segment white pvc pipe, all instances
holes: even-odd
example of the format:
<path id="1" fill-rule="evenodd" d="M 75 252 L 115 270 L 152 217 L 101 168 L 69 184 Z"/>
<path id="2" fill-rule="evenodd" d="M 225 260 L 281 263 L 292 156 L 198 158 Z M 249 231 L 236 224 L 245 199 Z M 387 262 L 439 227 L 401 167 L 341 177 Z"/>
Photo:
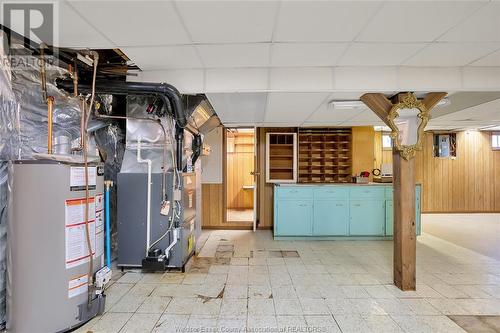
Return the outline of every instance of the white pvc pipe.
<path id="1" fill-rule="evenodd" d="M 152 161 L 149 159 L 142 159 L 141 154 L 141 137 L 138 138 L 137 155 L 137 163 L 147 163 L 148 173 L 147 184 L 148 182 L 147 195 L 147 215 L 146 220 L 147 218 L 146 227 L 147 232 L 146 243 L 146 257 L 148 256 L 148 252 L 150 247 L 150 239 L 151 219 L 150 221 L 151 215 L 151 187 L 152 165 Z"/>
<path id="2" fill-rule="evenodd" d="M 179 228 L 175 228 L 174 230 L 173 228 L 173 236 L 174 240 L 173 241 L 165 250 L 165 254 L 168 259 L 170 256 L 170 251 L 177 242 L 179 233 Z"/>

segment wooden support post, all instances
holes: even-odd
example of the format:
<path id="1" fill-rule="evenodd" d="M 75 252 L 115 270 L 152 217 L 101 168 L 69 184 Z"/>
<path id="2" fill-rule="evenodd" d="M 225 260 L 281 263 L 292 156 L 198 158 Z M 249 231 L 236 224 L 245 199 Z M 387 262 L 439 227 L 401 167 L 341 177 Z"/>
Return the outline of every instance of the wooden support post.
<path id="1" fill-rule="evenodd" d="M 394 284 L 402 290 L 416 290 L 416 218 L 415 195 L 415 158 L 411 155 L 407 154 L 407 159 L 403 158 L 400 151 L 393 147 L 393 178 L 394 194 L 393 198 L 394 216 L 394 227 L 393 231 L 394 247 L 393 265 L 394 275 Z M 394 130 L 392 131 L 397 131 L 389 120 L 389 116 L 393 107 L 397 107 L 397 104 L 402 101 L 406 94 L 397 94 L 391 102 L 385 95 L 379 93 L 367 93 L 360 97 L 360 100 L 364 102 L 383 122 Z M 433 92 L 426 95 L 422 101 L 424 107 L 421 109 L 427 109 L 429 112 L 447 94 L 443 92 Z"/>
<path id="2" fill-rule="evenodd" d="M 416 286 L 416 226 L 415 203 L 415 159 L 413 158 L 406 160 L 394 148 L 393 153 L 393 170 L 394 196 L 393 200 L 394 218 L 394 226 L 393 237 L 394 241 L 393 270 L 394 284 L 403 291 L 411 290 L 415 290 Z"/>

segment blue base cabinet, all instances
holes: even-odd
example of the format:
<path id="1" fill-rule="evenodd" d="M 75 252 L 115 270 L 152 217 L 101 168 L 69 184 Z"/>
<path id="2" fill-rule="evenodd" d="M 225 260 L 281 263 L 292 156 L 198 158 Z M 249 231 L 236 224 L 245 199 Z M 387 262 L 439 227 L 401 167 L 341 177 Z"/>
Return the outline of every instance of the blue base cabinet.
<path id="1" fill-rule="evenodd" d="M 277 225 L 277 233 L 284 236 L 309 236 L 312 234 L 313 202 L 310 200 L 282 200 L 277 206 L 277 214 L 282 219 L 289 222 L 285 225 Z"/>
<path id="2" fill-rule="evenodd" d="M 347 236 L 349 232 L 349 208 L 347 200 L 314 200 L 313 219 L 313 236 Z"/>
<path id="3" fill-rule="evenodd" d="M 356 236 L 383 236 L 385 231 L 385 217 L 386 213 L 385 208 L 385 202 L 382 200 L 369 200 L 365 201 L 357 199 L 357 200 L 350 200 L 350 222 L 349 235 Z"/>
<path id="4" fill-rule="evenodd" d="M 393 189 L 391 185 L 292 185 L 275 185 L 274 192 L 274 234 L 275 238 L 300 237 L 389 237 L 393 235 Z M 416 186 L 416 233 L 420 235 L 420 185 Z"/>

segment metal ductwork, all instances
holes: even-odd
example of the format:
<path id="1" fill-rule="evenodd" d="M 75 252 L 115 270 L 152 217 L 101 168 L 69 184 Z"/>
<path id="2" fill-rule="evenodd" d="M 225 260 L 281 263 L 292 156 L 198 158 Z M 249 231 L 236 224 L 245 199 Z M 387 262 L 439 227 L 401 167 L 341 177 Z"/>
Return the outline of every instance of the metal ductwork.
<path id="1" fill-rule="evenodd" d="M 99 94 L 124 95 L 158 95 L 166 105 L 171 107 L 172 116 L 175 120 L 176 126 L 177 156 L 177 167 L 180 172 L 182 170 L 183 138 L 183 128 L 193 132 L 188 126 L 186 114 L 184 110 L 181 93 L 173 86 L 165 83 L 149 83 L 131 82 L 104 80 L 96 81 L 95 91 Z M 68 91 L 72 91 L 73 87 L 73 80 L 57 80 L 56 84 L 58 87 Z M 92 85 L 88 83 L 79 83 L 78 88 L 79 92 L 88 93 L 92 91 Z M 198 135 L 197 131 L 192 134 Z"/>

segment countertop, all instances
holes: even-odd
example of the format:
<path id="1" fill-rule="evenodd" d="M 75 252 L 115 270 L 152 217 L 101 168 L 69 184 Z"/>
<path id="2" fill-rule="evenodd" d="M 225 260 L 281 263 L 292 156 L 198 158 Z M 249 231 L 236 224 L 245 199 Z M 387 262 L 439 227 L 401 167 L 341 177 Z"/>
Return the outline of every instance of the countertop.
<path id="1" fill-rule="evenodd" d="M 311 187 L 311 186 L 315 187 L 320 186 L 385 186 L 390 185 L 391 187 L 394 183 L 382 183 L 370 182 L 366 184 L 356 183 L 276 183 L 273 185 L 278 186 L 287 187 L 298 186 Z M 421 183 L 416 182 L 415 185 L 417 185 L 421 186 Z"/>
<path id="2" fill-rule="evenodd" d="M 290 186 L 380 186 L 393 185 L 393 183 L 382 183 L 370 182 L 368 183 L 316 183 L 276 183 L 275 186 L 281 186 L 285 187 Z"/>

